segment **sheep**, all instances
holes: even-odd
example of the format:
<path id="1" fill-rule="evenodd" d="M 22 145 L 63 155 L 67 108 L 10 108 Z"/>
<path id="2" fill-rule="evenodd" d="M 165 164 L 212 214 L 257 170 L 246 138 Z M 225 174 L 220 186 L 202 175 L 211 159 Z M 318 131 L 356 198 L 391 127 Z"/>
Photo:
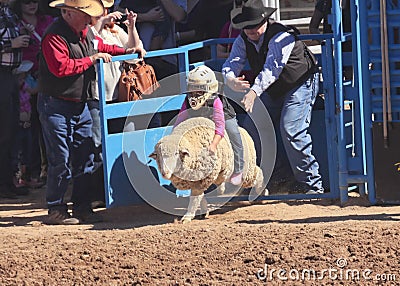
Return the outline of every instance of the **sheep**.
<path id="1" fill-rule="evenodd" d="M 200 205 L 201 211 L 207 218 L 208 214 L 207 203 L 204 197 L 204 192 L 213 184 L 220 186 L 220 193 L 225 192 L 225 182 L 228 181 L 233 171 L 234 154 L 227 133 L 218 145 L 216 154 L 213 154 L 208 151 L 208 147 L 213 137 L 215 128 L 212 120 L 202 117 L 193 117 L 182 122 L 172 130 L 172 133 L 161 138 L 155 146 L 154 151 L 148 156 L 156 160 L 159 171 L 164 178 L 170 180 L 175 187 L 182 190 L 191 189 L 191 195 L 189 205 L 185 214 L 181 220 L 184 224 L 190 222 L 194 217 L 197 209 Z M 263 174 L 260 168 L 256 164 L 256 153 L 253 140 L 244 128 L 239 128 L 241 135 L 243 144 L 245 164 L 242 186 L 244 188 L 255 187 L 256 194 L 260 194 L 263 188 Z"/>

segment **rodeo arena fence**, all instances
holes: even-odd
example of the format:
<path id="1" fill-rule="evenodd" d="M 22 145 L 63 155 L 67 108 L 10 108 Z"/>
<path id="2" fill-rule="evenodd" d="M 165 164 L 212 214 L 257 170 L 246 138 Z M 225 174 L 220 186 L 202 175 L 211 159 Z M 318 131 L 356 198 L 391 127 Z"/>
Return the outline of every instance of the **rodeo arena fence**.
<path id="1" fill-rule="evenodd" d="M 332 26 L 333 34 L 311 35 L 300 35 L 301 40 L 316 40 L 321 42 L 321 51 L 317 55 L 321 72 L 320 93 L 323 99 L 322 107 L 313 111 L 310 132 L 313 139 L 313 152 L 319 163 L 326 193 L 313 195 L 293 194 L 260 195 L 256 200 L 280 200 L 322 198 L 339 199 L 342 204 L 346 203 L 350 191 L 357 191 L 363 196 L 367 196 L 371 204 L 396 204 L 400 202 L 400 165 L 400 149 L 397 145 L 400 139 L 400 0 L 351 0 L 352 33 L 344 33 L 342 27 L 342 11 L 339 0 L 333 0 L 332 11 L 329 20 Z M 153 128 L 138 128 L 137 119 L 151 117 L 157 113 L 178 112 L 185 97 L 183 93 L 164 94 L 136 101 L 108 104 L 105 100 L 104 77 L 104 62 L 100 59 L 98 66 L 100 101 L 100 113 L 102 120 L 102 140 L 106 201 L 107 207 L 134 204 L 148 203 L 154 206 L 154 201 L 170 200 L 171 196 L 178 200 L 168 181 L 163 179 L 157 172 L 156 163 L 148 158 L 158 140 L 172 131 L 169 125 Z M 233 39 L 211 39 L 205 41 L 189 44 L 175 48 L 148 52 L 145 59 L 170 55 L 177 55 L 179 75 L 171 84 L 180 86 L 183 91 L 186 84 L 185 74 L 194 67 L 204 64 L 220 73 L 223 60 L 217 58 L 216 44 L 231 43 Z M 190 62 L 190 53 L 205 48 L 210 51 L 210 57 L 202 62 Z M 122 120 L 126 123 L 119 131 L 112 130 L 112 121 Z M 137 55 L 114 56 L 112 62 L 134 59 Z M 342 52 L 342 44 L 351 40 L 352 48 L 351 52 Z M 236 196 L 232 200 L 246 200 L 248 197 Z M 351 76 L 344 74 L 350 70 Z M 161 80 L 161 90 L 165 91 Z"/>

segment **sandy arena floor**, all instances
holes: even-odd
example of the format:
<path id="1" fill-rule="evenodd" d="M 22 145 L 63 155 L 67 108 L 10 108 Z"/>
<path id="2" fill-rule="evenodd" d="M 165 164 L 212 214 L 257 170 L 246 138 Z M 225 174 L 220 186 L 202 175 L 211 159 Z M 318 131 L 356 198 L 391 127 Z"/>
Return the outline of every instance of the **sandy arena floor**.
<path id="1" fill-rule="evenodd" d="M 209 219 L 203 220 L 197 219 L 187 225 L 178 224 L 178 218 L 159 212 L 148 206 L 124 207 L 99 211 L 107 221 L 94 225 L 64 226 L 45 226 L 40 222 L 46 214 L 44 207 L 44 189 L 33 190 L 31 196 L 17 201 L 0 200 L 0 285 L 310 285 L 400 285 L 400 232 L 399 228 L 400 206 L 369 206 L 363 198 L 352 197 L 346 206 L 340 207 L 337 202 L 327 201 L 276 202 L 236 203 L 213 212 Z"/>

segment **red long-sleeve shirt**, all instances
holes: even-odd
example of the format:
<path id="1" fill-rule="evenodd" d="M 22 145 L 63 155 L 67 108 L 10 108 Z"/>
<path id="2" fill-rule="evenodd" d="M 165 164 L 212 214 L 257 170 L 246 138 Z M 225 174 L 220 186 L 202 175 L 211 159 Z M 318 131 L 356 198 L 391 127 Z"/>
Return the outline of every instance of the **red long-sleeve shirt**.
<path id="1" fill-rule="evenodd" d="M 50 72 L 54 74 L 57 77 L 61 77 L 74 75 L 83 73 L 86 70 L 93 65 L 90 57 L 75 59 L 70 58 L 68 47 L 62 37 L 56 34 L 47 34 L 42 41 L 42 52 L 48 66 Z M 114 45 L 106 45 L 101 38 L 97 37 L 98 43 L 98 51 L 111 54 L 112 55 L 120 55 L 125 54 L 125 49 Z M 88 29 L 87 27 L 82 33 L 81 41 L 85 39 Z"/>

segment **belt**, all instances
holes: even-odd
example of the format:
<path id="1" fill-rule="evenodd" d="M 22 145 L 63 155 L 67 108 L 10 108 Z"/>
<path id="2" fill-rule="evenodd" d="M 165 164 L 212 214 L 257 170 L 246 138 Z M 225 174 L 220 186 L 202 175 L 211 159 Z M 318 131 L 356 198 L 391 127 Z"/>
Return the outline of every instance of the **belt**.
<path id="1" fill-rule="evenodd" d="M 67 101 L 79 103 L 83 102 L 81 100 L 81 99 L 72 98 L 64 97 L 57 97 L 60 99 Z"/>
<path id="2" fill-rule="evenodd" d="M 84 103 L 80 100 L 82 99 L 71 98 L 67 97 L 56 96 L 58 97 L 51 96 L 49 97 L 53 97 L 53 98 L 66 101 L 78 103 Z"/>

